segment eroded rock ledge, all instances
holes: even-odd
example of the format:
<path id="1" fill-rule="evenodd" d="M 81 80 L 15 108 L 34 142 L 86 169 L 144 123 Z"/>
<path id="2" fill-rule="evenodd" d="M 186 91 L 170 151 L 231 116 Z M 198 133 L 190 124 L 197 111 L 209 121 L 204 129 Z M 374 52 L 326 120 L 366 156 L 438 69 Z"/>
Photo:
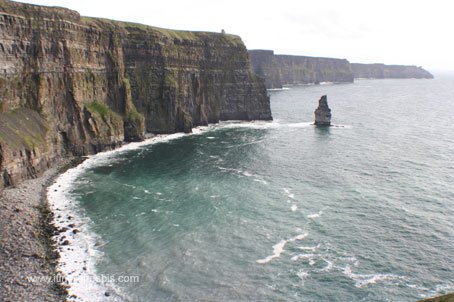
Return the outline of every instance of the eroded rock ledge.
<path id="1" fill-rule="evenodd" d="M 192 127 L 229 119 L 246 120 L 271 120 L 270 104 L 263 81 L 252 72 L 247 51 L 240 37 L 221 33 L 177 31 L 130 23 L 101 19 L 81 17 L 77 12 L 62 8 L 43 7 L 0 0 L 0 187 L 14 184 L 23 179 L 34 177 L 52 165 L 56 158 L 68 155 L 84 155 L 114 148 L 126 141 L 141 141 L 145 132 L 157 133 L 190 132 Z"/>

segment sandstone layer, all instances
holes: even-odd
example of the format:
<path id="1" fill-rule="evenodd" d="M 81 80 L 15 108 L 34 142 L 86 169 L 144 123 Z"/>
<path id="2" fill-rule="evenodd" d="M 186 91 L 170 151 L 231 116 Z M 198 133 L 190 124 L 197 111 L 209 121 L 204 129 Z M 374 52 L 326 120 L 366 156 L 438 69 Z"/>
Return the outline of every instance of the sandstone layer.
<path id="1" fill-rule="evenodd" d="M 247 51 L 240 37 L 221 33 L 176 31 L 110 20 L 81 17 L 77 12 L 62 8 L 43 7 L 0 0 L 0 187 L 14 184 L 21 180 L 37 176 L 50 166 L 58 158 L 70 155 L 84 155 L 114 148 L 126 141 L 138 141 L 144 139 L 144 132 L 157 133 L 190 132 L 192 127 L 229 119 L 244 120 L 271 120 L 270 102 L 263 81 L 252 72 Z"/>

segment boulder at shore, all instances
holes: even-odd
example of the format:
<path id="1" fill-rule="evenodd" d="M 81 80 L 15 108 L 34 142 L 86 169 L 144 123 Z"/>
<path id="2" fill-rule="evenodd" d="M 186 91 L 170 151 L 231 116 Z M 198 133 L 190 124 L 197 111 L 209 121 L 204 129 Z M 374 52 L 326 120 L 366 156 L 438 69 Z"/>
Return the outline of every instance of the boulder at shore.
<path id="1" fill-rule="evenodd" d="M 330 126 L 331 124 L 331 110 L 328 106 L 327 101 L 327 95 L 323 95 L 319 101 L 319 105 L 317 109 L 316 109 L 314 113 L 315 115 L 315 120 L 314 124 L 318 126 Z"/>

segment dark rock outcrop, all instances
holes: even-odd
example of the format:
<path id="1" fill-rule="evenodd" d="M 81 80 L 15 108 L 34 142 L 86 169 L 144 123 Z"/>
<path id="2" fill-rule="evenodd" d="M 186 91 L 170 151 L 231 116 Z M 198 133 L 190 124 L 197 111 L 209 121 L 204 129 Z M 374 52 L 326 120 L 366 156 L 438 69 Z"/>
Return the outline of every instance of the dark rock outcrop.
<path id="1" fill-rule="evenodd" d="M 433 75 L 429 72 L 425 70 L 421 67 L 413 66 L 397 65 L 373 64 L 365 64 L 353 63 L 351 64 L 355 79 L 356 78 L 368 78 L 375 79 L 398 78 L 405 78 L 428 79 L 432 79 Z"/>
<path id="2" fill-rule="evenodd" d="M 281 55 L 275 55 L 272 50 L 249 50 L 249 54 L 254 71 L 260 76 L 264 77 L 267 88 L 282 88 L 283 85 L 292 84 L 318 84 L 322 82 L 353 82 L 353 73 L 349 62 L 344 59 L 327 58 L 303 56 Z"/>
<path id="3" fill-rule="evenodd" d="M 314 111 L 315 116 L 315 120 L 314 124 L 317 126 L 330 126 L 331 124 L 331 110 L 328 105 L 327 101 L 327 97 L 328 96 L 324 95 L 320 98 L 318 108 Z"/>
<path id="4" fill-rule="evenodd" d="M 33 177 L 50 166 L 56 158 L 68 155 L 84 155 L 114 148 L 121 145 L 123 141 L 136 141 L 144 139 L 144 132 L 159 133 L 190 132 L 192 127 L 229 119 L 250 120 L 271 120 L 269 99 L 263 81 L 252 72 L 246 48 L 238 36 L 216 33 L 177 31 L 130 23 L 101 19 L 81 17 L 77 12 L 62 8 L 45 7 L 0 0 L 0 170 L 2 175 L 0 187 L 13 184 L 23 179 Z"/>

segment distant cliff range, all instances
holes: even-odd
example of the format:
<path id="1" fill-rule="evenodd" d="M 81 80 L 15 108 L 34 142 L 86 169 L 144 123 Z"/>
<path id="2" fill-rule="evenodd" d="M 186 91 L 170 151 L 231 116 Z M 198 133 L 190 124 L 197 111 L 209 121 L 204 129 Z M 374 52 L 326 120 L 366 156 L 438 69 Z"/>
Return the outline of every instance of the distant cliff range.
<path id="1" fill-rule="evenodd" d="M 368 64 L 352 63 L 351 65 L 355 78 L 372 78 L 376 79 L 395 78 L 403 78 L 432 79 L 433 75 L 429 72 L 421 67 L 416 66 L 396 65 L 374 64 Z"/>
<path id="2" fill-rule="evenodd" d="M 292 84 L 306 84 L 313 83 L 317 84 L 321 82 L 353 82 L 354 77 L 350 63 L 345 59 L 321 58 L 315 57 L 284 55 L 275 55 L 273 50 L 249 50 L 249 54 L 252 66 L 257 75 L 264 77 L 267 88 L 282 88 L 283 85 Z"/>
<path id="3" fill-rule="evenodd" d="M 250 59 L 255 73 L 264 78 L 268 89 L 273 88 L 282 88 L 283 85 L 302 84 L 318 84 L 324 82 L 344 83 L 353 82 L 354 78 L 373 78 L 377 79 L 392 78 L 433 78 L 432 74 L 420 67 L 413 66 L 375 64 L 363 64 L 351 63 L 345 59 L 314 57 L 286 55 L 277 55 L 271 50 L 249 50 Z"/>

